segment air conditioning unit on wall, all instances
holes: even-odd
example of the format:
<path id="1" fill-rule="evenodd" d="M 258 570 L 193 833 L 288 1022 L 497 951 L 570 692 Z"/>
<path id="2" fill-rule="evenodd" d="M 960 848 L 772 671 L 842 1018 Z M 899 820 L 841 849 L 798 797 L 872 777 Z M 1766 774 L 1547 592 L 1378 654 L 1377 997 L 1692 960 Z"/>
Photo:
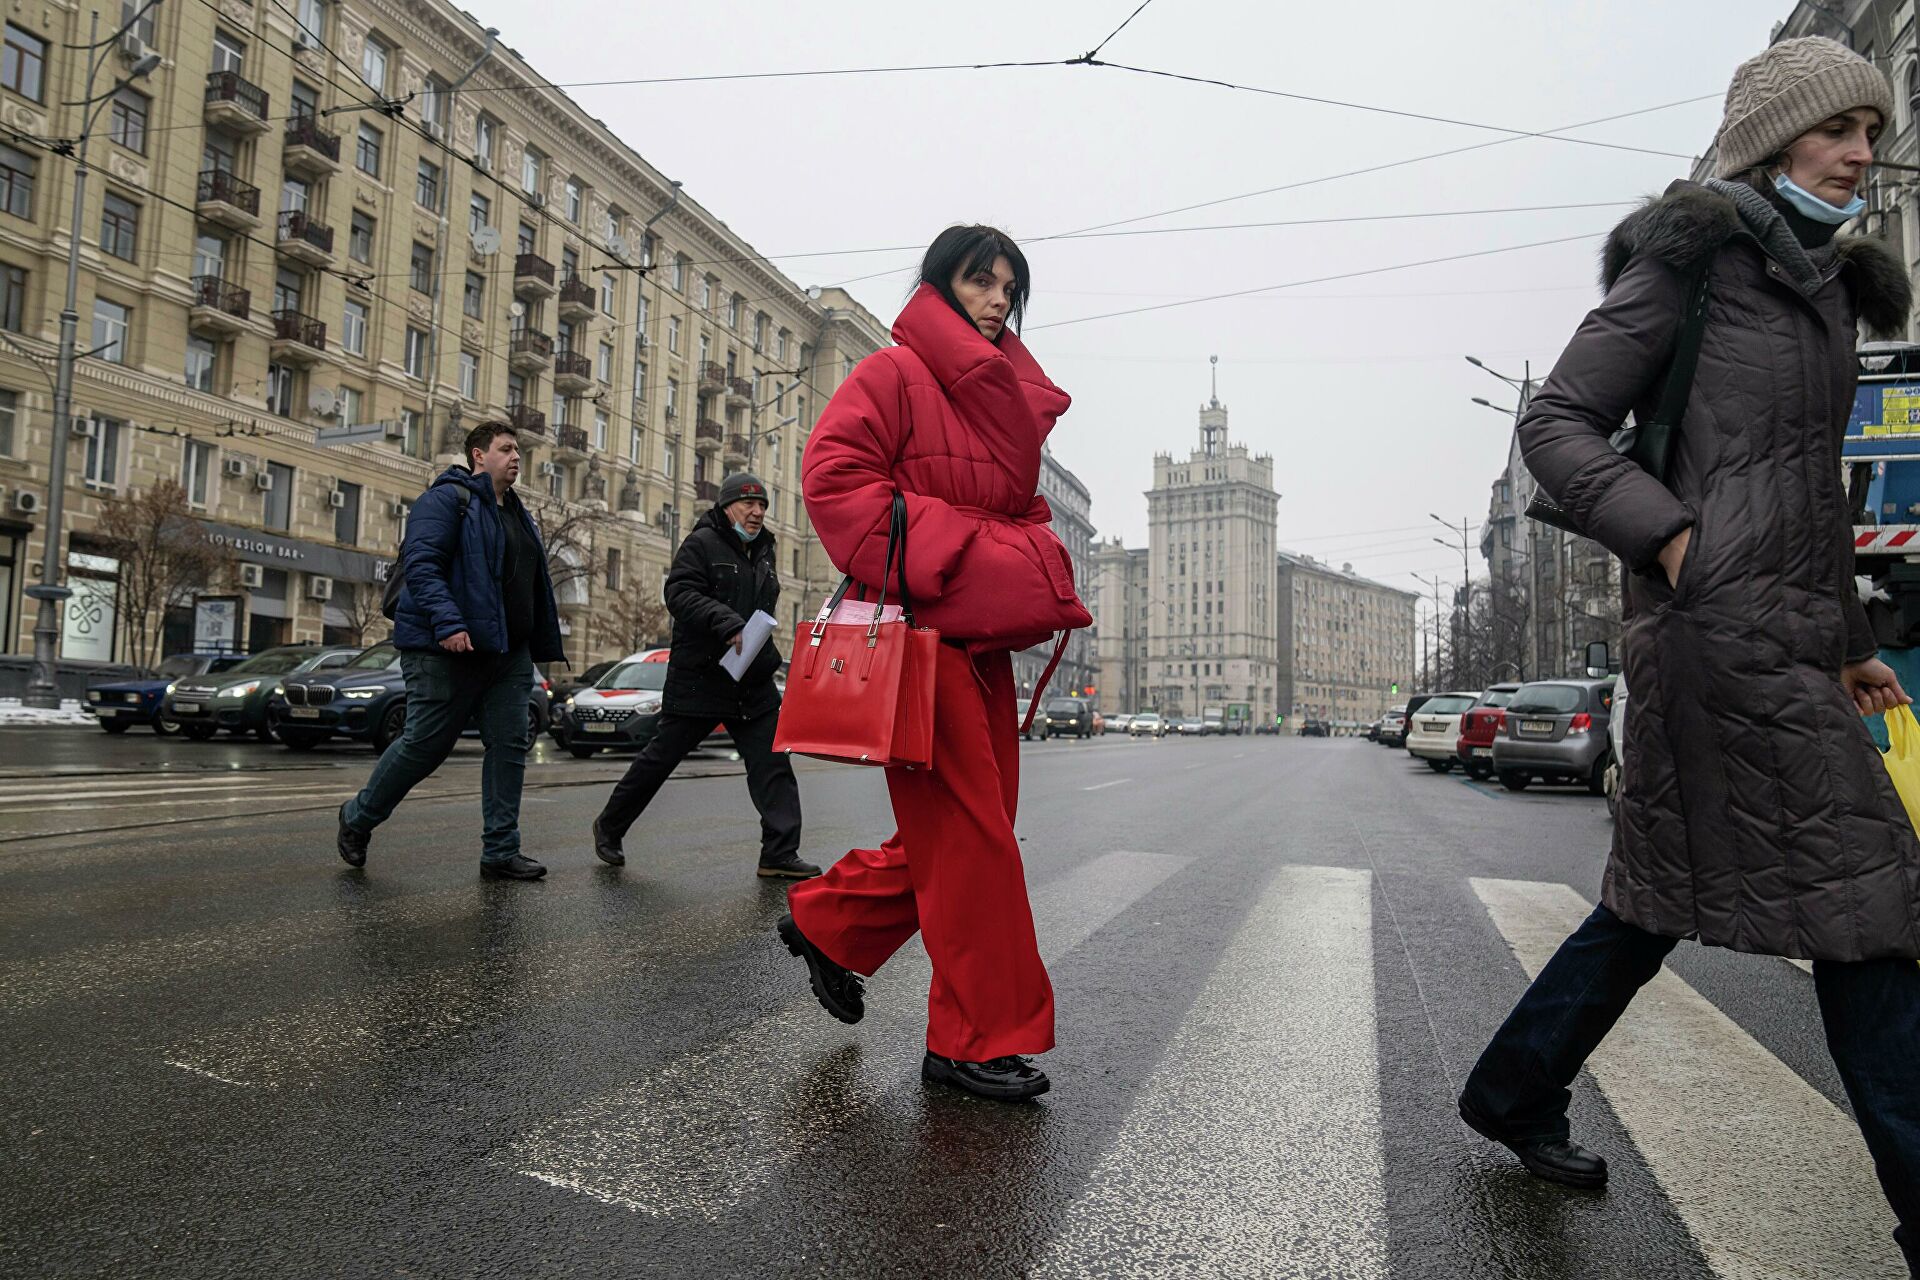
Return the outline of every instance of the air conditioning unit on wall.
<path id="1" fill-rule="evenodd" d="M 268 491 L 274 488 L 274 477 L 271 472 L 263 470 L 254 474 L 255 488 L 262 491 Z"/>
<path id="2" fill-rule="evenodd" d="M 264 567 L 254 563 L 242 563 L 239 567 L 239 580 L 242 588 L 250 590 L 260 589 L 264 583 Z"/>
<path id="3" fill-rule="evenodd" d="M 242 477 L 246 475 L 248 470 L 246 460 L 238 456 L 229 456 L 224 459 L 224 470 L 226 475 L 233 477 Z"/>
<path id="4" fill-rule="evenodd" d="M 333 490 L 328 493 L 328 504 L 331 509 L 338 510 L 344 509 L 346 502 L 346 494 L 339 490 Z"/>
<path id="5" fill-rule="evenodd" d="M 307 595 L 310 600 L 325 602 L 330 600 L 333 593 L 334 583 L 330 577 L 318 575 L 309 575 L 307 581 Z"/>
<path id="6" fill-rule="evenodd" d="M 41 509 L 41 498 L 37 493 L 24 490 L 16 490 L 12 495 L 9 505 L 14 512 L 25 515 L 37 514 Z"/>
<path id="7" fill-rule="evenodd" d="M 407 502 L 396 501 L 389 505 L 388 515 L 395 519 L 403 519 L 407 516 L 409 509 Z"/>

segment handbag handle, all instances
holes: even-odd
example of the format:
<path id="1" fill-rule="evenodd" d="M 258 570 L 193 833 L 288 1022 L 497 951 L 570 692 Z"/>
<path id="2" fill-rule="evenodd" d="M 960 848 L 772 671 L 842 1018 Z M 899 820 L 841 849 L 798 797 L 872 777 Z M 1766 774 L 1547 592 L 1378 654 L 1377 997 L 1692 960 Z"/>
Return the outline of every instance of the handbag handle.
<path id="1" fill-rule="evenodd" d="M 896 489 L 891 504 L 888 548 L 873 620 L 869 630 L 870 641 L 876 636 L 879 617 L 885 606 L 889 584 L 894 575 L 894 567 L 897 557 L 899 568 L 899 594 L 903 615 L 910 628 L 915 626 L 913 604 L 907 587 L 906 566 L 907 512 L 903 494 Z M 828 619 L 853 588 L 854 580 L 851 575 L 843 575 L 842 580 L 820 611 L 812 630 L 813 644 L 818 645 Z"/>

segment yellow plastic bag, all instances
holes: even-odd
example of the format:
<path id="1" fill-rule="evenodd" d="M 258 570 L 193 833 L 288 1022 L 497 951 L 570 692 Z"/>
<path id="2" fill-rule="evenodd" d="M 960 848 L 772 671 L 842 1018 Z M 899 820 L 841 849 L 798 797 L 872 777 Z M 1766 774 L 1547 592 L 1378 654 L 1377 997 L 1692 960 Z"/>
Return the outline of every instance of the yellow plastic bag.
<path id="1" fill-rule="evenodd" d="M 1892 748 L 1883 755 L 1883 760 L 1911 821 L 1920 832 L 1920 723 L 1911 707 L 1903 705 L 1883 715 Z"/>

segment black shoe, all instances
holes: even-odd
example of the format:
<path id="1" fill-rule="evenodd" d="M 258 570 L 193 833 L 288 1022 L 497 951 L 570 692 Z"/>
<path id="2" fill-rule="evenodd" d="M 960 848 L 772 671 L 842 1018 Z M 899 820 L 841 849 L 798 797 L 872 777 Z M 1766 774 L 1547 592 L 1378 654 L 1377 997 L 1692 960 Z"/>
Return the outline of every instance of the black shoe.
<path id="1" fill-rule="evenodd" d="M 481 861 L 481 876 L 488 879 L 538 880 L 547 873 L 544 865 L 517 853 L 508 859 L 497 861 Z"/>
<path id="2" fill-rule="evenodd" d="M 924 1082 L 949 1084 L 988 1100 L 1011 1102 L 1025 1101 L 1047 1092 L 1050 1087 L 1049 1078 L 1025 1057 L 1005 1056 L 985 1062 L 964 1062 L 937 1056 L 929 1052 L 923 1057 L 922 1078 Z"/>
<path id="3" fill-rule="evenodd" d="M 591 824 L 591 831 L 595 855 L 604 863 L 614 866 L 622 866 L 626 864 L 620 841 L 605 834 L 600 820 L 597 816 Z"/>
<path id="4" fill-rule="evenodd" d="M 1597 1189 L 1605 1186 L 1608 1179 L 1607 1163 L 1604 1158 L 1569 1139 L 1511 1141 L 1500 1136 L 1487 1121 L 1462 1102 L 1459 1109 L 1462 1120 L 1477 1133 L 1508 1148 L 1519 1160 L 1528 1172 L 1541 1179 L 1580 1189 Z"/>
<path id="5" fill-rule="evenodd" d="M 757 874 L 761 877 L 774 878 L 807 879 L 819 876 L 822 869 L 791 854 L 782 859 L 771 861 L 762 860 L 759 864 Z"/>
<path id="6" fill-rule="evenodd" d="M 337 849 L 340 857 L 350 866 L 358 868 L 364 866 L 370 839 L 370 833 L 358 831 L 347 824 L 344 814 L 346 806 L 343 802 L 338 814 Z"/>
<path id="7" fill-rule="evenodd" d="M 861 977 L 830 959 L 816 948 L 799 930 L 790 913 L 777 922 L 777 931 L 790 953 L 805 960 L 808 970 L 811 989 L 823 1007 L 835 1018 L 847 1024 L 857 1024 L 864 1015 L 864 985 Z"/>

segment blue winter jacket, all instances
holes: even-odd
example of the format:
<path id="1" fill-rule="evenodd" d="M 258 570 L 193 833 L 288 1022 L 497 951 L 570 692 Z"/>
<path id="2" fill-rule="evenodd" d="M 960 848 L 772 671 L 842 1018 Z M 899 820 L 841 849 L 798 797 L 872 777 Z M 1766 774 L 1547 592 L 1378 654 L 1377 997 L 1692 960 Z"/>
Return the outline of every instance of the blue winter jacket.
<path id="1" fill-rule="evenodd" d="M 393 641 L 400 650 L 441 652 L 440 641 L 464 629 L 476 651 L 500 653 L 508 649 L 501 584 L 506 550 L 505 509 L 497 502 L 491 478 L 456 465 L 443 472 L 411 508 L 397 570 L 405 579 L 394 613 Z M 552 583 L 543 551 L 539 563 L 542 584 L 536 594 L 536 616 L 529 632 L 529 657 L 536 662 L 563 661 L 564 655 Z M 522 506 L 519 516 L 538 544 L 539 534 Z M 469 490 L 469 500 L 463 503 L 456 485 Z"/>

